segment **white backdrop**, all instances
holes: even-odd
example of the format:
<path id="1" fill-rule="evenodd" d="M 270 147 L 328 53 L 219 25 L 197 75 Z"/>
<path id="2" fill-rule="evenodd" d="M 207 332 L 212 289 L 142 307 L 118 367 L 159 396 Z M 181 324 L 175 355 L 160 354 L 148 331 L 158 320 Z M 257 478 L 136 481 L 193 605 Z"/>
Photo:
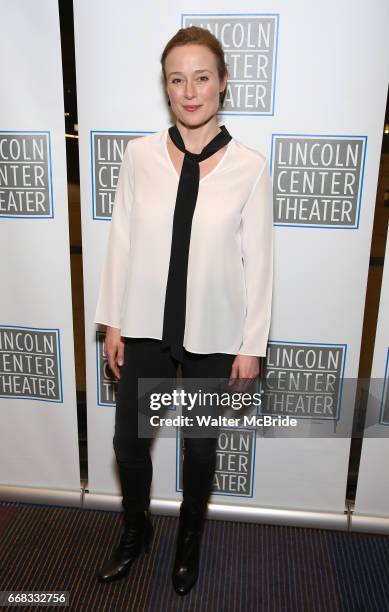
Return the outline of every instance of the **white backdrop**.
<path id="1" fill-rule="evenodd" d="M 172 0 L 163 3 L 163 20 L 155 3 L 147 0 L 136 6 L 122 0 L 74 0 L 80 151 L 87 362 L 89 474 L 89 493 L 119 494 L 112 443 L 114 416 L 114 395 L 104 379 L 103 356 L 96 341 L 96 330 L 93 321 L 102 262 L 109 228 L 108 223 L 121 155 L 127 139 L 166 128 L 171 122 L 164 100 L 159 59 L 164 46 L 179 27 L 193 23 L 209 28 L 221 38 L 231 71 L 226 108 L 219 118 L 235 138 L 267 155 L 271 161 L 274 191 L 275 233 L 275 270 L 273 312 L 265 373 L 275 372 L 287 378 L 297 373 L 315 376 L 336 372 L 341 379 L 357 377 L 372 226 L 387 88 L 387 49 L 385 29 L 389 14 L 383 2 L 323 3 L 231 1 L 199 2 L 193 15 L 193 4 Z M 220 440 L 218 487 L 213 500 L 222 504 L 332 512 L 343 522 L 350 439 L 340 436 L 352 419 L 353 395 L 349 390 L 347 401 L 340 399 L 334 413 L 314 412 L 309 406 L 289 408 L 292 414 L 307 420 L 307 428 L 329 421 L 340 437 L 333 439 L 282 440 L 254 438 L 250 432 L 236 432 L 229 441 Z M 174 440 L 159 440 L 154 451 L 154 499 L 179 500 L 179 453 Z M 235 466 L 229 470 L 223 463 L 222 453 L 236 456 Z M 287 411 L 280 387 L 274 412 Z M 240 474 L 237 467 L 239 454 L 245 454 L 247 469 Z M 234 483 L 237 474 L 243 477 L 244 485 L 237 493 Z"/>
<path id="2" fill-rule="evenodd" d="M 0 442 L 0 495 L 5 491 L 9 498 L 11 485 L 63 491 L 80 502 L 80 486 L 70 272 L 65 137 L 61 52 L 58 5 L 50 0 L 16 0 L 12 2 L 0 0 L 0 69 L 1 75 L 0 122 L 0 252 L 2 291 L 0 311 L 0 405 L 1 419 Z"/>

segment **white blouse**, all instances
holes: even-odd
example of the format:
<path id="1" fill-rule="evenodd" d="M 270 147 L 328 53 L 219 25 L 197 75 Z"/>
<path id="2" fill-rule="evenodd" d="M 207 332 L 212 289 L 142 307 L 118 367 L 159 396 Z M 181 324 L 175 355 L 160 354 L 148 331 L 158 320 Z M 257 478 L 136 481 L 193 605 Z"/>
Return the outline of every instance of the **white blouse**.
<path id="1" fill-rule="evenodd" d="M 265 356 L 270 325 L 273 276 L 273 218 L 272 187 L 268 158 L 232 138 L 223 156 L 214 169 L 201 179 L 192 225 L 188 267 L 184 348 L 193 353 L 220 353 Z M 120 329 L 122 336 L 162 339 L 164 306 L 169 264 L 174 210 L 179 178 L 167 150 L 168 129 L 129 140 L 120 169 L 94 321 Z"/>

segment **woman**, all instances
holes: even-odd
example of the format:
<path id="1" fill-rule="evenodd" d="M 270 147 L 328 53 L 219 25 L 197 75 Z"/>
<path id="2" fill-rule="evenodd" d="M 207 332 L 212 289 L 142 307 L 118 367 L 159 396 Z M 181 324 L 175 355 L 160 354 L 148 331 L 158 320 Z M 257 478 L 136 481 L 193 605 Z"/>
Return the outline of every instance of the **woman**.
<path id="1" fill-rule="evenodd" d="M 105 350 L 111 370 L 119 381 L 116 406 L 114 445 L 123 495 L 124 531 L 118 547 L 99 571 L 98 580 L 107 582 L 124 576 L 143 549 L 148 549 L 153 533 L 149 512 L 152 467 L 148 440 L 137 437 L 137 378 L 174 378 L 181 363 L 183 377 L 223 377 L 233 383 L 240 379 L 255 379 L 259 373 L 259 357 L 265 356 L 271 316 L 273 249 L 272 224 L 272 189 L 267 158 L 232 138 L 225 126 L 218 127 L 216 115 L 225 97 L 228 73 L 220 43 L 208 30 L 192 26 L 178 31 L 165 47 L 161 59 L 163 75 L 168 101 L 176 123 L 168 129 L 131 140 L 126 148 L 119 176 L 95 319 L 106 326 Z M 198 578 L 200 539 L 215 471 L 216 438 L 184 438 L 183 493 L 172 579 L 176 593 L 183 595 L 192 588 Z"/>

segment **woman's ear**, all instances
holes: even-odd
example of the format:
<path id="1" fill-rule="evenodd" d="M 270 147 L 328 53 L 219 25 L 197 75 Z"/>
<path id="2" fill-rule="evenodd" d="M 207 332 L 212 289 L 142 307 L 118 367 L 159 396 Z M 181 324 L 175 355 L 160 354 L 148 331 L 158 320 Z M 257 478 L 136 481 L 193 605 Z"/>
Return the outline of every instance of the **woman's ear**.
<path id="1" fill-rule="evenodd" d="M 228 72 L 226 72 L 222 80 L 221 79 L 220 87 L 220 91 L 224 91 L 226 89 L 228 77 L 229 77 Z"/>
<path id="2" fill-rule="evenodd" d="M 164 90 L 164 91 L 166 102 L 169 107 L 171 106 L 171 104 L 168 92 L 168 88 L 166 86 Z"/>

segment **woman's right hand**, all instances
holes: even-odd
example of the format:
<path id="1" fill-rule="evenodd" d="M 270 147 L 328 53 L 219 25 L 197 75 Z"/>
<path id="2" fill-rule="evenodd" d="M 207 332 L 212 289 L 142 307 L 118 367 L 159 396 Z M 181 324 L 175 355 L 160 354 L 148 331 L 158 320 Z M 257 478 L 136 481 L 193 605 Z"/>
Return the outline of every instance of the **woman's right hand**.
<path id="1" fill-rule="evenodd" d="M 124 363 L 124 346 L 125 344 L 121 336 L 121 330 L 113 327 L 107 326 L 106 331 L 104 347 L 104 351 L 107 356 L 109 366 L 112 372 L 117 379 L 120 379 L 120 370 L 118 366 L 122 366 Z"/>

